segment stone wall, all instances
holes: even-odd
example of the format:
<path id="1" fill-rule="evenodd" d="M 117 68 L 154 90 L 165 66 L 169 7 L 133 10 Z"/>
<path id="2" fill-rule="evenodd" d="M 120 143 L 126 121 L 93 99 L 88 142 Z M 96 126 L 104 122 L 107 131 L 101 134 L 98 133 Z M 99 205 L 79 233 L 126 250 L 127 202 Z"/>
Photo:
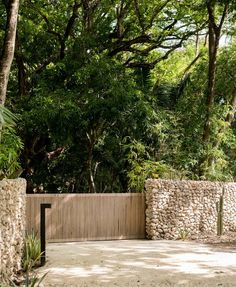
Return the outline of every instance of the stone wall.
<path id="1" fill-rule="evenodd" d="M 187 235 L 191 237 L 198 236 L 201 234 L 216 234 L 217 230 L 217 211 L 216 206 L 224 189 L 223 221 L 224 231 L 236 231 L 236 183 L 209 182 L 205 181 L 186 181 L 158 180 L 150 179 L 146 181 L 146 229 L 147 237 L 151 239 L 176 239 Z"/>
<path id="2" fill-rule="evenodd" d="M 12 279 L 17 271 L 21 269 L 21 262 L 23 242 L 25 233 L 25 212 L 26 190 L 26 181 L 23 179 L 16 179 L 12 180 L 4 180 L 0 181 L 0 282 L 7 282 L 10 278 Z"/>

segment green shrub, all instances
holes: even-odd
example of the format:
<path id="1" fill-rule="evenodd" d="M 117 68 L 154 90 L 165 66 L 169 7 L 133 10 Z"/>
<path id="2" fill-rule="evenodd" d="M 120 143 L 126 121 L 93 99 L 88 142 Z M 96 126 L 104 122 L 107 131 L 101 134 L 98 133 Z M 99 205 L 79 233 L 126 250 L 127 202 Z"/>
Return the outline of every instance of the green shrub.
<path id="1" fill-rule="evenodd" d="M 41 283 L 44 279 L 46 277 L 47 273 L 46 273 L 40 278 L 36 275 L 38 274 L 33 274 L 33 276 L 26 277 L 26 279 L 24 285 L 21 286 L 24 287 L 39 287 Z M 16 285 L 11 286 L 14 287 L 16 287 Z"/>
<path id="2" fill-rule="evenodd" d="M 178 239 L 180 239 L 184 241 L 184 240 L 188 240 L 189 239 L 191 235 L 189 230 L 185 229 L 181 229 L 180 228 L 179 233 Z"/>
<path id="3" fill-rule="evenodd" d="M 14 129 L 16 124 L 17 117 L 14 115 L 7 109 L 0 104 L 0 180 L 4 178 L 12 178 L 20 176 L 21 171 L 18 160 L 20 150 L 22 149 L 23 145 L 20 139 L 16 134 Z"/>
<path id="4" fill-rule="evenodd" d="M 0 283 L 0 287 L 15 287 L 19 286 L 24 287 L 40 287 L 41 282 L 43 281 L 47 274 L 46 272 L 40 279 L 35 272 L 33 275 L 29 276 L 27 275 L 23 283 L 18 283 L 17 285 L 13 282 L 7 285 L 7 284 Z"/>
<path id="5" fill-rule="evenodd" d="M 24 245 L 24 249 L 22 261 L 22 265 L 23 271 L 30 271 L 32 268 L 37 266 L 38 265 L 41 254 L 41 248 L 40 241 L 34 233 L 30 234 L 27 234 L 25 240 Z"/>

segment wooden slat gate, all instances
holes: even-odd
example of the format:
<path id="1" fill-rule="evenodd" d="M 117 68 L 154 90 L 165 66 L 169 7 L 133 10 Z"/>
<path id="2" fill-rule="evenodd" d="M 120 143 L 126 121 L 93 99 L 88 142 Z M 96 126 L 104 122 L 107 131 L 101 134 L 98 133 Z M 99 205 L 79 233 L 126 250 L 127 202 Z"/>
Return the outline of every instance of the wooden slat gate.
<path id="1" fill-rule="evenodd" d="M 47 240 L 51 242 L 81 241 L 84 240 L 101 240 L 124 239 L 134 239 L 145 238 L 145 199 L 144 194 L 132 193 L 122 194 L 47 194 L 27 195 L 27 232 L 35 231 L 39 235 L 40 207 L 40 203 L 52 203 L 52 208 L 47 210 L 46 221 L 46 228 Z"/>

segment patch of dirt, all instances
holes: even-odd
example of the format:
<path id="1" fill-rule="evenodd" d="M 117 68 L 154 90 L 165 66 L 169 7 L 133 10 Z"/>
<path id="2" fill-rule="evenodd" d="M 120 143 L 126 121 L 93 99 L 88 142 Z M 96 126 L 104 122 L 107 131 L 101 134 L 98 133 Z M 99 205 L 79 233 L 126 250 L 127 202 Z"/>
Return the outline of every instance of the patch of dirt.
<path id="1" fill-rule="evenodd" d="M 228 232 L 224 234 L 220 236 L 219 236 L 215 234 L 203 234 L 199 236 L 194 238 L 195 237 L 191 238 L 191 239 L 198 243 L 201 243 L 211 245 L 217 247 L 227 248 L 232 249 L 236 249 L 236 232 Z"/>

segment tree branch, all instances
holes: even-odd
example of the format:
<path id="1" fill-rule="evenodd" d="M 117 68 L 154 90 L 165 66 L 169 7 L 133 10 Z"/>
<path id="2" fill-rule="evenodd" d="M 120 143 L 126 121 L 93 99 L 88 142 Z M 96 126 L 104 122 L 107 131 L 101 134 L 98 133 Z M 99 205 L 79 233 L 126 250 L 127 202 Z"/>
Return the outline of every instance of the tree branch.
<path id="1" fill-rule="evenodd" d="M 218 28 L 215 21 L 214 8 L 212 6 L 212 1 L 210 0 L 207 3 L 207 7 L 209 20 L 209 24 L 210 26 L 213 30 L 216 35 L 218 32 Z"/>
<path id="2" fill-rule="evenodd" d="M 151 17 L 149 25 L 148 24 L 147 29 L 151 28 L 155 19 L 157 16 L 166 6 L 171 0 L 166 0 L 160 7 L 156 7 L 153 12 Z"/>
<path id="3" fill-rule="evenodd" d="M 66 41 L 69 37 L 70 36 L 74 26 L 75 21 L 78 17 L 78 10 L 82 3 L 77 3 L 79 2 L 75 0 L 74 2 L 72 15 L 71 16 L 68 21 L 64 34 L 63 38 L 61 42 L 60 57 L 60 59 L 63 59 L 65 56 L 65 51 L 66 45 L 65 47 Z"/>
<path id="4" fill-rule="evenodd" d="M 140 12 L 138 0 L 134 0 L 134 2 L 135 12 L 140 26 L 142 30 L 142 34 L 146 33 L 145 32 L 145 29 L 144 20 L 141 13 Z"/>
<path id="5" fill-rule="evenodd" d="M 34 69 L 30 72 L 31 77 L 34 74 L 39 74 L 52 62 L 58 59 L 59 59 L 59 53 L 57 54 L 51 55 L 51 56 L 40 63 L 40 65 L 39 65 Z"/>
<path id="6" fill-rule="evenodd" d="M 221 31 L 223 24 L 225 20 L 225 16 L 226 17 L 229 6 L 229 3 L 226 3 L 224 7 L 224 8 L 220 22 L 218 27 L 219 33 Z"/>
<path id="7" fill-rule="evenodd" d="M 160 61 L 166 60 L 173 51 L 178 48 L 181 47 L 184 40 L 181 40 L 180 42 L 172 47 L 172 49 L 168 50 L 165 54 L 158 58 L 156 60 L 149 63 L 147 62 L 126 62 L 126 66 L 130 68 L 146 68 L 153 69 L 157 63 L 162 62 Z"/>
<path id="8" fill-rule="evenodd" d="M 41 62 L 37 67 L 30 72 L 31 75 L 36 74 L 40 74 L 50 63 L 54 61 L 63 59 L 65 56 L 66 42 L 70 35 L 71 35 L 75 22 L 75 21 L 78 17 L 78 11 L 79 7 L 81 7 L 82 3 L 80 3 L 76 0 L 74 2 L 74 4 L 72 10 L 72 14 L 68 20 L 67 24 L 65 28 L 64 34 L 60 34 L 60 33 L 55 31 L 51 28 L 51 24 L 48 18 L 41 10 L 34 6 L 32 2 L 29 0 L 28 2 L 31 6 L 31 8 L 39 14 L 42 18 L 46 24 L 48 28 L 46 31 L 51 34 L 57 37 L 58 40 L 60 45 L 59 50 L 59 52 L 54 54 L 50 56 L 46 59 L 42 61 Z"/>

